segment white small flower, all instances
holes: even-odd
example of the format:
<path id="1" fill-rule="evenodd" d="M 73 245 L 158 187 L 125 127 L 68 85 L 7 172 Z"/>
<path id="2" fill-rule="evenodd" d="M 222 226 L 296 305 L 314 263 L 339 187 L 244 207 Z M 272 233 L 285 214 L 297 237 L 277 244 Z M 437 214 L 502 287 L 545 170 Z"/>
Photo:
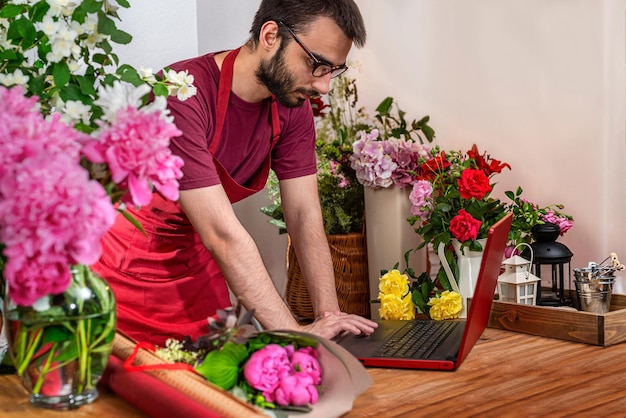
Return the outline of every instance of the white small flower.
<path id="1" fill-rule="evenodd" d="M 25 75 L 19 68 L 14 71 L 13 76 L 13 84 L 18 85 L 26 85 L 31 77 Z"/>
<path id="2" fill-rule="evenodd" d="M 59 22 L 54 20 L 52 16 L 46 14 L 41 22 L 35 23 L 36 29 L 40 30 L 49 37 L 53 36 L 59 31 L 61 26 Z"/>
<path id="3" fill-rule="evenodd" d="M 146 82 L 152 84 L 156 82 L 156 77 L 155 77 L 152 69 L 150 68 L 146 68 L 142 66 L 140 66 L 139 70 L 138 68 L 138 73 L 141 79 Z"/>
<path id="4" fill-rule="evenodd" d="M 143 84 L 137 87 L 125 82 L 116 81 L 112 86 L 101 86 L 98 90 L 98 99 L 94 101 L 94 104 L 100 106 L 104 112 L 103 119 L 109 121 L 114 121 L 117 110 L 131 106 L 137 108 L 141 106 L 143 97 L 151 91 L 150 86 Z"/>
<path id="5" fill-rule="evenodd" d="M 178 90 L 176 94 L 178 100 L 183 101 L 184 101 L 193 96 L 196 94 L 197 89 L 195 86 L 191 85 L 182 85 Z"/>
<path id="6" fill-rule="evenodd" d="M 50 309 L 50 297 L 51 296 L 47 295 L 36 300 L 32 306 L 33 309 L 38 312 L 46 311 L 46 310 Z"/>
<path id="7" fill-rule="evenodd" d="M 86 105 L 79 101 L 75 101 L 71 100 L 66 102 L 62 108 L 61 111 L 64 117 L 64 121 L 71 120 L 71 122 L 80 121 L 86 125 L 89 121 L 91 110 L 90 106 Z"/>

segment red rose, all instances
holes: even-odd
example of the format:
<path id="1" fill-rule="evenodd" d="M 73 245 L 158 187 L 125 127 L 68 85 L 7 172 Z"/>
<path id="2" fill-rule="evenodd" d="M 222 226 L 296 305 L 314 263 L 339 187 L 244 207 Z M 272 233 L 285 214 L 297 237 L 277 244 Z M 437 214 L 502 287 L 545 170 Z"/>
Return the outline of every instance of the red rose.
<path id="1" fill-rule="evenodd" d="M 461 177 L 457 181 L 459 188 L 460 196 L 464 199 L 468 199 L 472 198 L 481 199 L 489 192 L 492 190 L 489 180 L 482 170 L 470 169 L 466 169 L 461 173 Z"/>
<path id="2" fill-rule="evenodd" d="M 458 211 L 458 215 L 453 218 L 450 223 L 450 232 L 455 238 L 461 242 L 464 242 L 468 240 L 473 240 L 477 238 L 482 222 L 472 217 L 469 213 L 462 209 Z"/>

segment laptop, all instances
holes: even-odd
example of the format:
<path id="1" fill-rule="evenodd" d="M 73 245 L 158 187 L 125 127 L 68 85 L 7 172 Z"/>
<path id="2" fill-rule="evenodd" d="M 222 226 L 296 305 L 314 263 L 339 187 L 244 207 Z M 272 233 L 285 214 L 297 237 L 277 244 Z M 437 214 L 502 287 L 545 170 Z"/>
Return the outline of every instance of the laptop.
<path id="1" fill-rule="evenodd" d="M 438 370 L 457 370 L 487 326 L 505 248 L 512 219 L 512 214 L 508 214 L 490 228 L 473 297 L 470 303 L 467 320 L 417 320 L 405 321 L 377 320 L 378 326 L 374 333 L 368 336 L 360 336 L 349 334 L 333 340 L 361 361 L 364 366 L 394 368 Z M 416 342 L 402 348 L 399 347 L 413 332 L 417 337 Z M 426 349 L 419 345 L 424 342 L 428 343 Z"/>

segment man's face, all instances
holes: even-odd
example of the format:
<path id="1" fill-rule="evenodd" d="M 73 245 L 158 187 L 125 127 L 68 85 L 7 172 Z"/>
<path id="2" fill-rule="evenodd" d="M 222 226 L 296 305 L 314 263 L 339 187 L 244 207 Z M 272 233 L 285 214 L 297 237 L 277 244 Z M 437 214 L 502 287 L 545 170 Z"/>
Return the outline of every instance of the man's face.
<path id="1" fill-rule="evenodd" d="M 281 39 L 281 43 L 276 52 L 270 59 L 262 59 L 256 71 L 256 78 L 274 95 L 281 104 L 287 107 L 295 107 L 300 106 L 312 96 L 325 94 L 329 91 L 330 75 L 314 78 L 312 71 L 311 59 L 295 41 L 286 42 L 286 39 Z M 307 33 L 299 34 L 300 38 L 318 58 L 333 65 L 344 63 L 352 44 L 351 40 L 345 36 L 339 27 L 329 18 L 321 17 L 311 23 Z"/>
<path id="2" fill-rule="evenodd" d="M 285 53 L 286 49 L 283 43 L 274 56 L 268 60 L 262 60 L 256 72 L 257 79 L 266 86 L 269 90 L 283 106 L 291 108 L 300 106 L 311 96 L 320 94 L 315 90 L 302 87 L 296 87 L 295 77 L 287 67 L 285 60 Z"/>

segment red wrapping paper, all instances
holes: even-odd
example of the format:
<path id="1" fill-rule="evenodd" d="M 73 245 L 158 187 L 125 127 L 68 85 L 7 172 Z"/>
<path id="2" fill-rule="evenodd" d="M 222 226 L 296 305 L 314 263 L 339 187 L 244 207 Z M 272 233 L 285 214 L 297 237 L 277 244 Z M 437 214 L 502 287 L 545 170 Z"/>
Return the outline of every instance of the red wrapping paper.
<path id="1" fill-rule="evenodd" d="M 111 354 L 105 373 L 100 382 L 105 385 L 125 400 L 153 418 L 169 418 L 178 416 L 190 418 L 194 417 L 219 418 L 220 415 L 191 399 L 182 393 L 147 373 L 141 372 L 127 372 L 123 366 L 123 361 Z"/>

